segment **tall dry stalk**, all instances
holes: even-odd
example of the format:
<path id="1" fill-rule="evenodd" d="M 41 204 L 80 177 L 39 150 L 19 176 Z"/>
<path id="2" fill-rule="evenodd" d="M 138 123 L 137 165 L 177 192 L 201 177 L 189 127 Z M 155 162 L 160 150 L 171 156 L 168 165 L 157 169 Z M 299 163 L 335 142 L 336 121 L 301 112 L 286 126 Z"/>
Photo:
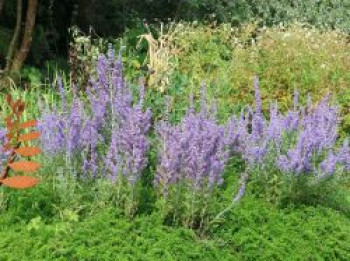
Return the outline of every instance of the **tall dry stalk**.
<path id="1" fill-rule="evenodd" d="M 175 23 L 171 23 L 169 27 L 165 29 L 162 22 L 161 25 L 158 39 L 155 39 L 150 30 L 147 34 L 143 34 L 139 36 L 140 40 L 139 39 L 138 46 L 139 46 L 143 39 L 148 43 L 148 52 L 146 60 L 144 61 L 144 65 L 147 63 L 149 70 L 153 72 L 152 74 L 149 74 L 148 82 L 145 84 L 151 88 L 155 88 L 161 92 L 164 92 L 171 83 L 171 76 L 174 71 L 176 67 L 176 57 L 180 50 L 176 45 L 175 40 L 179 31 L 181 28 L 177 25 Z"/>

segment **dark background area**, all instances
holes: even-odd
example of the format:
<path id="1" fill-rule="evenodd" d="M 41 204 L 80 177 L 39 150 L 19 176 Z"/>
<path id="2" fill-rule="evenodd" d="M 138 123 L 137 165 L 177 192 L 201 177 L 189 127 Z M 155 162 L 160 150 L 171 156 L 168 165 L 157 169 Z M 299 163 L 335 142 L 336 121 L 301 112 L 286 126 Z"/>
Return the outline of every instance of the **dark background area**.
<path id="1" fill-rule="evenodd" d="M 67 59 L 70 36 L 68 29 L 75 24 L 85 33 L 104 38 L 121 36 L 127 28 L 142 28 L 142 20 L 150 23 L 170 20 L 174 21 L 185 20 L 190 21 L 197 20 L 201 22 L 211 20 L 219 22 L 228 22 L 235 25 L 254 20 L 260 19 L 262 25 L 271 25 L 294 20 L 304 21 L 317 26 L 335 28 L 350 32 L 350 0 L 320 0 L 316 1 L 288 0 L 238 0 L 234 1 L 226 0 L 106 0 L 39 0 L 33 40 L 28 58 L 26 60 L 27 65 L 38 67 L 43 67 L 46 60 L 54 60 L 58 58 Z M 4 66 L 7 48 L 16 23 L 16 0 L 5 0 L 4 8 L 0 16 L 0 68 Z M 22 17 L 24 18 L 28 0 L 23 0 L 23 8 Z M 21 24 L 24 26 L 24 19 Z"/>

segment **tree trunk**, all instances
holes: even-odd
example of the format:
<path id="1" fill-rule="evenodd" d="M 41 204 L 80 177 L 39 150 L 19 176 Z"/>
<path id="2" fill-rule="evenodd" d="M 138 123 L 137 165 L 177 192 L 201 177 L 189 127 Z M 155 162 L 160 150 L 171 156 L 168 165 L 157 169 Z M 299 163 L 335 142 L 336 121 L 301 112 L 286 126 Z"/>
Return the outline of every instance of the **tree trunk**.
<path id="1" fill-rule="evenodd" d="M 6 0 L 0 0 L 0 18 L 1 16 L 1 15 L 5 1 Z"/>
<path id="2" fill-rule="evenodd" d="M 37 9 L 38 0 L 28 0 L 28 4 L 26 18 L 24 33 L 21 46 L 14 59 L 11 68 L 10 72 L 16 72 L 20 71 L 25 60 L 26 59 L 31 45 L 33 33 L 34 31 L 35 21 Z"/>
<path id="3" fill-rule="evenodd" d="M 13 36 L 10 43 L 7 53 L 6 59 L 6 63 L 5 72 L 7 72 L 11 67 L 13 57 L 15 49 L 16 49 L 18 40 L 20 33 L 21 29 L 22 13 L 22 0 L 17 0 L 17 17 L 16 24 Z"/>

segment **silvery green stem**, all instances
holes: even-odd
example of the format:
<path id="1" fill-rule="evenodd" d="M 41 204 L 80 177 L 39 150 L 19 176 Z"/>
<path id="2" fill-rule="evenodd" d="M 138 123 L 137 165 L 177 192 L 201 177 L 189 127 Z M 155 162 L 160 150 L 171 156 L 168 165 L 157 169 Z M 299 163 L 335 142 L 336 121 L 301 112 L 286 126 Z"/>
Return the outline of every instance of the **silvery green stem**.
<path id="1" fill-rule="evenodd" d="M 232 201 L 230 205 L 227 207 L 221 212 L 210 222 L 209 221 L 209 225 L 213 223 L 217 220 L 223 215 L 231 209 L 243 196 L 245 191 L 246 183 L 248 178 L 248 174 L 245 172 L 244 172 L 241 177 L 241 185 L 239 190 L 235 197 Z"/>

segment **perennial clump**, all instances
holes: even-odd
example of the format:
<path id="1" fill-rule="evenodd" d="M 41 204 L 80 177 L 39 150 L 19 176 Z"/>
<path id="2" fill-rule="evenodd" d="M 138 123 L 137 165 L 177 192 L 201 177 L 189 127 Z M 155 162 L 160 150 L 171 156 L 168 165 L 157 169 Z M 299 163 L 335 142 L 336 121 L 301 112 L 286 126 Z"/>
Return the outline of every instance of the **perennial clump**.
<path id="1" fill-rule="evenodd" d="M 58 86 L 61 99 L 60 109 L 52 108 L 42 108 L 42 117 L 38 126 L 44 134 L 41 140 L 45 151 L 52 156 L 64 153 L 66 160 L 66 166 L 75 178 L 88 180 L 105 179 L 118 184 L 118 196 L 120 195 L 119 191 L 122 184 L 128 187 L 132 192 L 131 201 L 133 201 L 134 195 L 133 187 L 135 186 L 148 162 L 147 153 L 149 149 L 147 134 L 150 128 L 151 116 L 151 110 L 143 111 L 144 87 L 140 85 L 140 97 L 139 102 L 134 102 L 131 91 L 126 84 L 122 74 L 121 54 L 116 58 L 111 45 L 107 55 L 100 55 L 97 62 L 96 75 L 91 77 L 89 85 L 86 89 L 88 107 L 83 100 L 83 96 L 79 94 L 76 88 L 72 86 L 73 98 L 70 106 L 67 100 L 67 92 L 59 77 Z M 128 214 L 132 214 L 135 210 L 133 202 L 128 202 L 132 205 L 132 209 L 128 205 Z"/>
<path id="2" fill-rule="evenodd" d="M 339 121 L 338 108 L 329 104 L 330 96 L 326 96 L 317 106 L 312 106 L 310 96 L 306 107 L 299 105 L 299 92 L 295 89 L 294 98 L 294 107 L 283 115 L 279 110 L 277 102 L 271 103 L 268 117 L 264 116 L 258 76 L 254 76 L 255 108 L 251 106 L 243 108 L 239 116 L 232 115 L 225 124 L 218 124 L 214 105 L 210 111 L 207 107 L 204 84 L 202 87 L 200 112 L 195 111 L 191 92 L 189 109 L 179 124 L 171 124 L 168 119 L 169 107 L 162 120 L 154 124 L 156 139 L 158 160 L 151 169 L 155 169 L 153 182 L 166 215 L 183 215 L 191 227 L 198 217 L 204 220 L 209 200 L 224 181 L 223 175 L 229 159 L 239 155 L 245 160 L 246 172 L 258 170 L 259 175 L 269 179 L 278 173 L 285 177 L 307 176 L 318 182 L 350 169 L 350 152 L 349 143 L 346 139 L 341 148 L 336 149 L 337 133 Z M 149 164 L 148 152 L 152 150 L 148 135 L 151 129 L 152 115 L 150 109 L 144 110 L 145 90 L 142 80 L 139 86 L 139 99 L 134 99 L 132 90 L 127 86 L 122 73 L 123 67 L 120 54 L 116 59 L 114 51 L 110 45 L 107 55 L 100 55 L 97 62 L 96 73 L 92 76 L 86 89 L 87 99 L 90 106 L 86 106 L 73 85 L 73 99 L 70 106 L 66 96 L 67 92 L 59 78 L 58 85 L 61 101 L 60 110 L 55 107 L 42 109 L 42 116 L 39 126 L 43 132 L 42 141 L 45 152 L 52 156 L 60 152 L 65 153 L 68 165 L 73 166 L 79 177 L 90 179 L 102 178 L 117 186 L 118 202 L 127 207 L 128 214 L 135 214 L 136 202 L 142 173 Z"/>
<path id="3" fill-rule="evenodd" d="M 158 170 L 155 177 L 155 184 L 163 187 L 163 192 L 165 196 L 170 185 L 185 181 L 183 180 L 191 181 L 193 188 L 197 190 L 206 188 L 210 189 L 215 186 L 222 184 L 223 180 L 222 174 L 228 157 L 228 149 L 225 142 L 225 127 L 218 124 L 215 119 L 211 119 L 206 111 L 206 103 L 202 103 L 201 112 L 195 113 L 193 109 L 193 102 L 191 98 L 191 106 L 186 115 L 179 125 L 172 125 L 165 120 L 160 123 L 157 127 L 157 131 L 160 142 L 159 153 L 159 163 Z M 205 100 L 204 93 L 204 86 L 203 84 L 202 100 Z"/>
<path id="4" fill-rule="evenodd" d="M 225 125 L 219 125 L 214 116 L 215 111 L 208 111 L 205 99 L 205 84 L 202 87 L 202 99 L 200 112 L 196 113 L 193 104 L 193 97 L 192 92 L 190 98 L 190 107 L 185 116 L 178 125 L 173 125 L 168 121 L 167 112 L 165 119 L 158 123 L 156 127 L 157 136 L 159 141 L 158 156 L 158 163 L 154 183 L 164 203 L 162 210 L 168 215 L 181 216 L 187 226 L 193 227 L 195 222 L 199 217 L 201 220 L 199 226 L 203 226 L 203 220 L 207 214 L 205 210 L 208 206 L 208 201 L 212 195 L 213 190 L 223 183 L 223 174 L 229 155 L 229 149 L 226 143 L 225 132 Z"/>
<path id="5" fill-rule="evenodd" d="M 279 112 L 277 102 L 271 104 L 270 109 L 269 120 L 261 113 L 261 100 L 258 77 L 256 77 L 254 82 L 256 110 L 254 111 L 249 105 L 247 110 L 243 109 L 241 115 L 238 120 L 234 114 L 227 123 L 227 142 L 230 146 L 231 155 L 237 153 L 242 155 L 250 169 L 257 168 L 261 171 L 266 172 L 272 168 L 279 171 L 283 174 L 297 176 L 304 175 L 312 177 L 317 181 L 323 180 L 337 173 L 342 173 L 349 170 L 349 164 L 350 160 L 348 139 L 345 139 L 342 147 L 337 149 L 336 144 L 338 136 L 338 130 L 340 121 L 337 107 L 330 104 L 330 95 L 328 95 L 319 102 L 316 106 L 312 106 L 310 95 L 308 99 L 307 109 L 299 104 L 299 92 L 296 90 L 294 94 L 294 108 L 283 115 Z"/>

